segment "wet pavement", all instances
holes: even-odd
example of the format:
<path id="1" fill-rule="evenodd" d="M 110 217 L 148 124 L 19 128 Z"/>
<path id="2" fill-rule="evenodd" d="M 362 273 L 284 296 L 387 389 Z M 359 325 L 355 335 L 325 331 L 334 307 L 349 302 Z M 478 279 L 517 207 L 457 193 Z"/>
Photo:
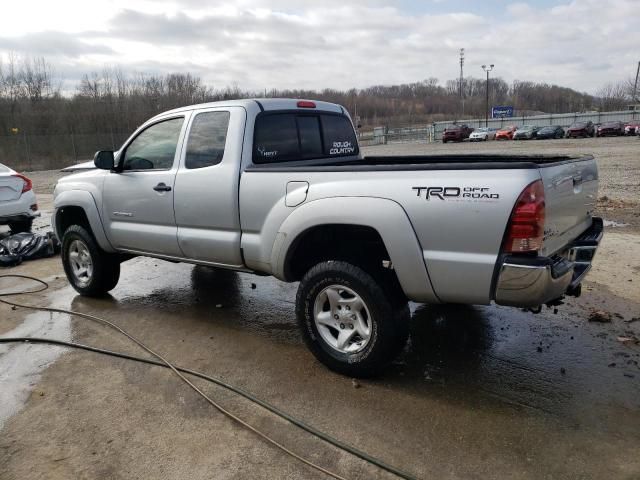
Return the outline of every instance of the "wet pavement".
<path id="1" fill-rule="evenodd" d="M 640 478 L 640 345 L 618 342 L 618 336 L 639 336 L 638 305 L 592 283 L 584 296 L 561 307 L 556 315 L 550 308 L 537 315 L 511 308 L 412 305 L 411 341 L 400 357 L 380 379 L 355 382 L 330 372 L 316 362 L 300 341 L 293 309 L 296 287 L 268 278 L 140 258 L 125 262 L 120 283 L 108 298 L 90 299 L 77 296 L 62 277 L 57 258 L 30 263 L 13 270 L 30 271 L 53 281 L 49 296 L 27 299 L 102 316 L 119 324 L 180 365 L 212 374 L 252 392 L 309 423 L 423 478 Z M 82 352 L 68 352 L 33 378 L 23 374 L 33 389 L 21 412 L 6 420 L 0 443 L 0 478 L 28 478 L 46 473 L 48 478 L 324 478 L 273 449 L 225 419 L 163 370 Z M 207 387 L 215 398 L 296 449 L 349 478 L 394 478 L 291 427 L 220 389 Z M 70 320 L 74 341 L 140 354 L 127 340 L 86 320 Z M 39 320 L 39 315 L 2 306 L 0 333 L 6 336 L 14 329 Z M 588 322 L 589 312 L 604 301 L 613 315 L 611 324 Z M 23 371 L 9 368 L 2 371 L 2 389 L 10 389 Z M 70 322 L 66 315 L 54 315 L 46 321 Z M 30 358 L 16 346 L 8 352 Z M 0 365 L 7 358 L 0 351 Z"/>

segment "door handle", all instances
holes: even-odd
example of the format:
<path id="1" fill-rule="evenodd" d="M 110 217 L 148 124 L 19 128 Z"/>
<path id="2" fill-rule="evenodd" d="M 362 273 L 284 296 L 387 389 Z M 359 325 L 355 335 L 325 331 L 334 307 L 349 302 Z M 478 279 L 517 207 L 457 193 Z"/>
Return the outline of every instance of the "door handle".
<path id="1" fill-rule="evenodd" d="M 172 190 L 171 186 L 168 186 L 164 183 L 162 182 L 158 184 L 152 189 L 158 192 L 167 192 Z"/>

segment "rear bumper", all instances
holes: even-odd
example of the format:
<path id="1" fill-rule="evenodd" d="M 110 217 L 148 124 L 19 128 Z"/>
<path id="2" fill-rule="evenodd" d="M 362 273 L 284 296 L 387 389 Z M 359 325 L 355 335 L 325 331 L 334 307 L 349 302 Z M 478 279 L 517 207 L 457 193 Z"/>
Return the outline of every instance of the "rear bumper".
<path id="1" fill-rule="evenodd" d="M 5 201 L 0 201 L 0 225 L 4 225 L 11 222 L 18 221 L 27 220 L 41 215 L 37 208 L 36 196 L 31 189 L 30 191 L 23 193 L 18 199 Z"/>
<path id="2" fill-rule="evenodd" d="M 497 304 L 521 307 L 535 307 L 559 299 L 568 291 L 575 291 L 591 268 L 591 264 L 603 235 L 603 224 L 601 218 L 594 218 L 592 226 L 573 242 L 562 255 L 555 255 L 551 257 L 524 257 L 508 256 L 503 259 L 500 268 L 494 296 Z"/>

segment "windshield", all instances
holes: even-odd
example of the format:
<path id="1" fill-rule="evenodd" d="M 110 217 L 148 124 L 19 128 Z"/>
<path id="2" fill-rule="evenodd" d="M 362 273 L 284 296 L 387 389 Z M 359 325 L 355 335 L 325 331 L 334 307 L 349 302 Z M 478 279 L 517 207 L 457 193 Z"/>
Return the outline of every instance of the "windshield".
<path id="1" fill-rule="evenodd" d="M 577 123 L 572 124 L 570 128 L 582 128 L 586 127 L 587 124 L 584 122 L 575 122 Z"/>
<path id="2" fill-rule="evenodd" d="M 619 122 L 607 122 L 603 124 L 603 127 L 617 127 L 619 124 Z"/>
<path id="3" fill-rule="evenodd" d="M 552 126 L 545 126 L 539 131 L 542 132 L 549 132 L 554 131 L 556 127 Z"/>
<path id="4" fill-rule="evenodd" d="M 458 129 L 461 127 L 458 125 L 451 124 L 446 127 L 446 130 L 453 130 Z"/>
<path id="5" fill-rule="evenodd" d="M 476 129 L 475 132 L 482 133 L 484 133 L 490 131 L 489 128 L 483 127 Z"/>

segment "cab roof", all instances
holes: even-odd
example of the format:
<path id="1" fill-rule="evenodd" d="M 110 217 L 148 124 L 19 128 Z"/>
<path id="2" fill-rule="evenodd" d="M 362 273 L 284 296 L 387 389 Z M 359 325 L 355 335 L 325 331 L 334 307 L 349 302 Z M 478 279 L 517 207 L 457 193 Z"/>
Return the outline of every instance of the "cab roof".
<path id="1" fill-rule="evenodd" d="M 235 106 L 243 107 L 249 112 L 253 111 L 257 113 L 264 111 L 289 110 L 314 111 L 326 111 L 338 113 L 346 113 L 345 109 L 339 105 L 327 102 L 303 99 L 281 98 L 255 98 L 251 99 L 227 100 L 197 104 L 178 108 L 161 113 L 158 116 L 175 113 L 216 107 Z M 298 107 L 298 102 L 310 102 L 315 105 L 315 108 L 303 107 Z"/>

